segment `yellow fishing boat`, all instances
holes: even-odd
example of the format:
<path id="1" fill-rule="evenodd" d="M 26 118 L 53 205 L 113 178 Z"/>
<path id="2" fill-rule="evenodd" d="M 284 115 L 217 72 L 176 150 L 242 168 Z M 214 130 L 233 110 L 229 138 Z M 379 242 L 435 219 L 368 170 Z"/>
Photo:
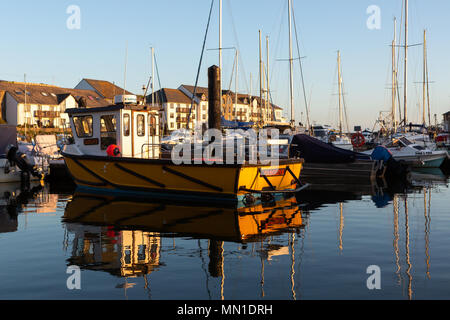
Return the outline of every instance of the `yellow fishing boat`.
<path id="1" fill-rule="evenodd" d="M 155 195 L 159 198 L 166 197 L 171 199 L 175 197 L 188 200 L 221 200 L 246 201 L 251 204 L 257 199 L 266 197 L 271 198 L 276 194 L 296 192 L 306 187 L 299 180 L 303 159 L 280 159 L 276 165 L 256 163 L 228 164 L 217 163 L 213 164 L 201 163 L 175 164 L 170 158 L 164 157 L 161 149 L 159 111 L 143 105 L 133 105 L 121 103 L 105 107 L 67 109 L 74 141 L 63 148 L 63 156 L 68 169 L 78 187 L 100 192 Z"/>

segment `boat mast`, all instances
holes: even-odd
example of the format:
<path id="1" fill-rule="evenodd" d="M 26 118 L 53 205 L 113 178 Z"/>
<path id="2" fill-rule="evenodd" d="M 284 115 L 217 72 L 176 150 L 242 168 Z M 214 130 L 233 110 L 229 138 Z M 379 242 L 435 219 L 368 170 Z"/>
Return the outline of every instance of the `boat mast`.
<path id="1" fill-rule="evenodd" d="M 405 56 L 404 63 L 404 121 L 404 125 L 406 131 L 407 119 L 407 60 L 408 40 L 408 0 L 405 0 L 405 35 L 404 56 Z"/>
<path id="2" fill-rule="evenodd" d="M 266 36 L 266 60 L 267 58 L 266 67 L 267 68 L 266 75 L 267 78 L 266 83 L 267 87 L 266 94 L 267 111 L 266 109 L 267 116 L 267 119 L 270 119 L 270 107 L 269 109 L 270 103 L 270 96 L 269 73 L 269 38 L 270 37 Z"/>
<path id="3" fill-rule="evenodd" d="M 395 55 L 396 35 L 396 18 L 394 18 L 394 37 L 392 43 L 392 114 L 391 112 L 392 119 L 392 123 L 394 134 L 397 130 L 396 111 L 396 66 Z"/>
<path id="4" fill-rule="evenodd" d="M 427 93 L 427 97 L 428 115 L 428 120 L 430 128 L 431 126 L 431 114 L 430 105 L 429 88 L 428 70 L 427 49 L 426 46 L 426 42 L 425 45 L 426 50 L 425 51 L 426 55 L 425 59 L 426 67 L 426 79 Z"/>
<path id="5" fill-rule="evenodd" d="M 263 92 L 262 85 L 263 78 L 262 71 L 262 61 L 261 34 L 261 30 L 259 30 L 259 65 L 260 91 L 260 96 L 259 109 L 261 110 L 257 111 L 257 113 L 259 118 L 259 122 L 262 123 L 262 117 L 263 113 L 262 108 L 262 90 Z"/>
<path id="6" fill-rule="evenodd" d="M 343 120 L 342 109 L 341 99 L 342 93 L 342 86 L 341 67 L 341 61 L 340 52 L 338 49 L 338 85 L 339 113 L 339 133 L 342 137 L 342 124 Z"/>
<path id="7" fill-rule="evenodd" d="M 293 67 L 292 46 L 292 37 L 291 18 L 292 0 L 288 0 L 288 11 L 289 31 L 289 55 L 290 75 L 290 98 L 291 118 L 291 127 L 294 128 L 295 126 L 294 112 L 293 101 Z"/>
<path id="8" fill-rule="evenodd" d="M 234 109 L 235 117 L 235 121 L 237 121 L 237 112 L 238 94 L 238 58 L 239 54 L 238 53 L 238 49 L 236 49 L 236 55 L 235 59 L 236 64 L 235 69 L 235 104 Z"/>
<path id="9" fill-rule="evenodd" d="M 426 30 L 424 30 L 424 36 L 423 34 L 424 39 L 423 48 L 423 117 L 422 122 L 425 127 L 426 121 L 426 84 L 427 86 L 426 79 L 427 65 L 426 58 L 427 60 L 426 43 Z"/>
<path id="10" fill-rule="evenodd" d="M 154 49 L 152 46 L 151 51 L 151 62 L 152 74 L 151 78 L 152 94 L 152 100 L 151 98 L 152 107 L 154 104 Z"/>
<path id="11" fill-rule="evenodd" d="M 219 50 L 219 63 L 220 77 L 219 86 L 220 102 L 219 107 L 220 105 L 220 109 L 222 112 L 222 87 L 221 89 L 222 81 L 222 0 L 219 0 Z"/>

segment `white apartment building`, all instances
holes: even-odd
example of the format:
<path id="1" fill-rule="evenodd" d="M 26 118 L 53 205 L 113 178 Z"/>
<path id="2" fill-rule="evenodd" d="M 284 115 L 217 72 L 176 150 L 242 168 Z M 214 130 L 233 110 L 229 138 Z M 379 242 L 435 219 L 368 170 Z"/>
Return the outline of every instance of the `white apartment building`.
<path id="1" fill-rule="evenodd" d="M 152 99 L 152 95 L 146 96 L 146 102 L 149 104 L 153 103 L 161 107 L 163 114 L 161 118 L 161 122 L 169 133 L 176 130 L 187 127 L 187 120 L 189 116 L 189 128 L 193 129 L 208 123 L 208 102 L 206 101 L 206 97 L 200 97 L 200 99 L 195 99 L 191 111 L 191 99 L 182 91 L 178 89 L 172 89 L 164 88 L 155 92 Z"/>

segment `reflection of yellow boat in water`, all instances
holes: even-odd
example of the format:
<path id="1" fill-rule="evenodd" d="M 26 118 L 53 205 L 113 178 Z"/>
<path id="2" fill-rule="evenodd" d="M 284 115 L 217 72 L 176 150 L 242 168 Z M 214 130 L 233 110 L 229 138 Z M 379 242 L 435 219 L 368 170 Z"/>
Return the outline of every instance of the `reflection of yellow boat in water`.
<path id="1" fill-rule="evenodd" d="M 104 226 L 109 226 L 117 230 L 140 230 L 152 232 L 158 232 L 228 241 L 245 242 L 259 237 L 302 228 L 302 218 L 299 206 L 294 198 L 284 199 L 273 202 L 269 205 L 256 205 L 248 207 L 241 207 L 231 206 L 219 208 L 202 205 L 191 205 L 159 202 L 148 202 L 148 199 L 134 199 L 76 193 L 72 201 L 67 204 L 63 220 L 67 223 L 76 223 L 85 225 Z"/>
<path id="2" fill-rule="evenodd" d="M 216 163 L 212 164 L 205 160 L 198 164 L 190 162 L 177 164 L 163 154 L 160 143 L 158 111 L 144 106 L 119 104 L 107 107 L 67 109 L 70 119 L 74 139 L 74 143 L 65 146 L 63 154 L 67 166 L 78 187 L 112 194 L 137 193 L 161 197 L 167 194 L 170 198 L 206 200 L 204 199 L 237 200 L 249 195 L 254 195 L 295 192 L 305 187 L 300 182 L 299 178 L 303 159 L 277 159 L 279 163 L 262 164 L 259 158 L 251 163 L 247 161 L 235 161 L 231 164 Z M 113 147 L 114 153 L 107 155 L 108 147 Z"/>

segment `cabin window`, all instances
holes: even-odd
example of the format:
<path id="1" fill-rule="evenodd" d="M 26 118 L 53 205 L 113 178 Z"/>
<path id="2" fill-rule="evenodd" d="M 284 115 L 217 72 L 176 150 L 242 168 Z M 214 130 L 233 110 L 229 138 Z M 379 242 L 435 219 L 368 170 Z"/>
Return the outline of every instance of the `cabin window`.
<path id="1" fill-rule="evenodd" d="M 101 146 L 101 150 L 106 150 L 108 146 L 112 144 L 116 144 L 117 141 L 116 136 L 116 119 L 114 115 L 105 115 L 100 117 L 100 130 Z"/>
<path id="2" fill-rule="evenodd" d="M 154 115 L 150 115 L 149 113 L 148 117 L 149 133 L 150 136 L 155 136 L 157 133 L 156 117 Z"/>
<path id="3" fill-rule="evenodd" d="M 124 114 L 123 117 L 123 132 L 124 136 L 129 136 L 130 134 L 130 115 L 128 114 Z"/>
<path id="4" fill-rule="evenodd" d="M 137 115 L 137 136 L 144 136 L 145 134 L 145 119 L 144 115 L 140 114 L 141 115 Z"/>
<path id="5" fill-rule="evenodd" d="M 92 137 L 93 131 L 93 125 L 92 127 L 93 121 L 92 116 L 76 116 L 74 117 L 73 118 L 73 122 L 76 132 L 77 136 L 80 138 L 88 137 Z"/>

